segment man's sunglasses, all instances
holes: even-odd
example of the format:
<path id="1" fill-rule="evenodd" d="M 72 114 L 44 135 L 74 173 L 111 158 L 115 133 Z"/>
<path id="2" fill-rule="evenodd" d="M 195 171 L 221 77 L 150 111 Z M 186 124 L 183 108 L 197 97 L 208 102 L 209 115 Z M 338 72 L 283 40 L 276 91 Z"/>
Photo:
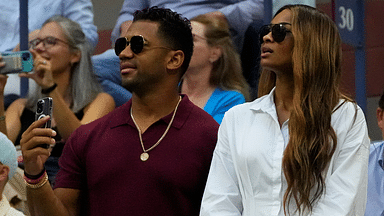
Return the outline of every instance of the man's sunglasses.
<path id="1" fill-rule="evenodd" d="M 272 32 L 272 36 L 274 41 L 279 43 L 283 41 L 285 39 L 287 32 L 292 32 L 286 28 L 285 25 L 292 25 L 289 23 L 280 23 L 278 24 L 273 24 L 265 25 L 260 28 L 260 44 L 262 44 L 264 42 L 263 37 L 271 32 Z"/>
<path id="2" fill-rule="evenodd" d="M 131 49 L 133 53 L 138 54 L 143 51 L 144 45 L 148 44 L 144 37 L 140 35 L 135 36 L 131 37 L 130 41 L 125 37 L 118 38 L 115 43 L 115 53 L 118 57 L 122 51 L 128 46 L 130 45 L 130 49 Z M 151 47 L 150 49 L 160 48 L 172 50 L 171 48 L 159 46 L 155 46 L 157 47 Z"/>

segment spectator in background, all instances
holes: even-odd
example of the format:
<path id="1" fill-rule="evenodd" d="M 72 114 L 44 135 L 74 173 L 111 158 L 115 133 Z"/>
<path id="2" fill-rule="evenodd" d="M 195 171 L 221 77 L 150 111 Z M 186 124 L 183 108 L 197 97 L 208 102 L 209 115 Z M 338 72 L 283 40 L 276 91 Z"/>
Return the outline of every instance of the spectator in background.
<path id="1" fill-rule="evenodd" d="M 378 125 L 382 132 L 383 140 L 371 144 L 370 149 L 369 165 L 368 174 L 368 185 L 367 204 L 366 209 L 365 216 L 380 216 L 384 215 L 384 140 L 384 91 L 379 101 L 379 106 L 377 109 L 377 119 Z"/>
<path id="2" fill-rule="evenodd" d="M 259 88 L 259 98 L 252 102 L 236 106 L 226 112 L 219 130 L 218 138 L 202 202 L 201 216 L 242 215 L 252 216 L 277 215 L 309 215 L 313 216 L 340 215 L 363 215 L 365 210 L 367 187 L 367 170 L 369 151 L 369 141 L 364 113 L 358 106 L 340 92 L 339 86 L 341 74 L 341 48 L 342 42 L 336 24 L 325 14 L 312 7 L 301 5 L 286 5 L 278 11 L 269 25 L 263 26 L 260 31 L 262 71 Z"/>
<path id="3" fill-rule="evenodd" d="M 121 70 L 124 86 L 134 93 L 131 100 L 104 117 L 89 124 L 79 127 L 69 138 L 60 161 L 60 170 L 56 178 L 56 183 L 54 192 L 46 181 L 37 182 L 27 185 L 28 202 L 31 212 L 49 216 L 74 215 L 128 215 L 132 216 L 153 215 L 173 215 L 194 216 L 198 215 L 202 196 L 217 135 L 218 124 L 212 117 L 189 101 L 187 96 L 178 94 L 178 85 L 182 76 L 187 69 L 193 50 L 193 41 L 189 21 L 168 9 L 149 8 L 137 12 L 130 28 L 116 43 L 115 50 L 121 61 Z M 26 131 L 21 142 L 26 174 L 44 176 L 43 162 L 50 153 L 42 148 L 35 149 L 37 144 L 50 142 L 53 130 L 37 128 L 48 119 L 41 119 L 32 124 Z"/>
<path id="4" fill-rule="evenodd" d="M 111 40 L 113 44 L 118 37 L 125 34 L 132 21 L 134 11 L 153 6 L 157 6 L 161 8 L 168 8 L 181 14 L 189 19 L 201 14 L 207 14 L 218 18 L 228 23 L 238 51 L 241 51 L 243 37 L 246 30 L 250 23 L 254 20 L 259 20 L 263 18 L 263 0 L 188 0 L 190 1 L 176 0 L 171 1 L 165 0 L 150 1 L 146 0 L 125 0 L 117 22 L 112 32 Z M 112 48 L 103 53 L 92 58 L 97 76 L 105 91 L 111 94 L 115 98 L 116 106 L 120 106 L 131 98 L 131 93 L 121 86 L 121 79 L 119 69 L 119 60 L 115 55 Z"/>
<path id="5" fill-rule="evenodd" d="M 5 216 L 23 216 L 24 214 L 11 207 L 7 199 L 3 193 L 5 186 L 9 179 L 13 177 L 16 172 L 17 166 L 16 150 L 13 144 L 7 137 L 7 136 L 0 132 L 0 215 Z"/>
<path id="6" fill-rule="evenodd" d="M 67 18 L 57 15 L 47 20 L 39 32 L 37 38 L 30 42 L 30 50 L 34 56 L 34 73 L 20 74 L 20 76 L 30 78 L 36 82 L 38 86 L 33 92 L 29 92 L 28 98 L 24 98 L 18 99 L 10 105 L 6 112 L 6 117 L 5 121 L 0 121 L 0 129 L 15 145 L 19 145 L 23 133 L 35 120 L 36 102 L 45 96 L 53 97 L 53 104 L 52 125 L 58 132 L 57 136 L 53 136 L 56 141 L 46 167 L 50 179 L 52 182 L 58 170 L 58 159 L 60 156 L 66 140 L 74 130 L 83 124 L 88 123 L 103 116 L 113 110 L 115 106 L 113 99 L 110 95 L 103 93 L 101 88 L 94 75 L 91 60 L 89 47 L 87 45 L 87 40 L 79 24 Z M 0 76 L 2 90 L 6 82 L 6 77 L 2 75 Z M 0 116 L 4 116 L 4 109 L 0 101 Z"/>
<path id="7" fill-rule="evenodd" d="M 193 103 L 206 111 L 220 124 L 225 112 L 234 106 L 245 102 L 245 98 L 249 99 L 249 87 L 242 74 L 240 58 L 233 44 L 227 23 L 221 19 L 203 14 L 191 19 L 192 32 L 194 39 L 194 52 L 189 67 L 182 80 L 181 89 L 181 93 L 187 94 L 190 99 Z"/>
<path id="8" fill-rule="evenodd" d="M 98 38 L 97 29 L 93 22 L 93 6 L 91 0 L 29 0 L 28 14 L 29 28 L 29 42 L 37 37 L 39 30 L 47 19 L 55 15 L 61 15 L 79 23 L 86 37 L 92 51 L 97 44 Z M 18 50 L 20 28 L 19 21 L 20 17 L 19 14 L 19 0 L 0 0 L 0 52 Z M 19 97 L 20 87 L 20 80 L 18 76 L 13 74 L 9 75 L 8 84 L 5 89 L 5 101 L 7 107 L 15 98 Z M 29 91 L 33 90 L 35 86 L 31 81 Z"/>

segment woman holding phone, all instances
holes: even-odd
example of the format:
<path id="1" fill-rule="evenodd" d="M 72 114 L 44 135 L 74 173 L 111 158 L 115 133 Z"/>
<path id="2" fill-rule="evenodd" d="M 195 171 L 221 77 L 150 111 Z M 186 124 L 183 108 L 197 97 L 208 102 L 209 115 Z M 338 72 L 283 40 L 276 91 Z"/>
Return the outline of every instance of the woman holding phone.
<path id="1" fill-rule="evenodd" d="M 286 5 L 278 11 L 270 24 L 265 26 L 260 30 L 262 71 L 259 87 L 259 98 L 252 102 L 236 106 L 227 112 L 219 129 L 218 140 L 214 154 L 202 202 L 201 215 L 242 215 L 246 216 L 261 215 L 309 215 L 313 216 L 336 215 L 364 215 L 367 190 L 367 168 L 369 152 L 369 141 L 364 114 L 358 106 L 340 92 L 339 85 L 341 73 L 341 40 L 336 25 L 328 16 L 312 7 L 301 5 Z"/>
<path id="2" fill-rule="evenodd" d="M 92 66 L 90 57 L 91 53 L 85 36 L 79 24 L 67 18 L 60 16 L 54 16 L 46 21 L 40 31 L 37 38 L 30 42 L 30 50 L 34 58 L 34 73 L 20 74 L 21 77 L 26 77 L 34 80 L 37 85 L 35 91 L 29 92 L 28 97 L 16 100 L 9 107 L 6 112 L 5 120 L 0 121 L 0 128 L 16 146 L 19 144 L 22 134 L 35 119 L 36 104 L 39 99 L 45 97 L 51 97 L 53 100 L 53 113 L 51 117 L 51 123 L 57 134 L 54 138 L 56 143 L 46 164 L 47 172 L 51 181 L 58 170 L 58 159 L 64 146 L 65 141 L 75 129 L 76 130 L 80 125 L 88 123 L 103 116 L 113 110 L 115 106 L 113 98 L 109 95 L 102 92 L 101 88 L 93 74 Z M 0 79 L 0 90 L 4 89 L 6 77 L 2 76 Z M 0 106 L 0 116 L 5 113 Z M 0 103 L 2 102 L 3 94 L 1 94 Z"/>

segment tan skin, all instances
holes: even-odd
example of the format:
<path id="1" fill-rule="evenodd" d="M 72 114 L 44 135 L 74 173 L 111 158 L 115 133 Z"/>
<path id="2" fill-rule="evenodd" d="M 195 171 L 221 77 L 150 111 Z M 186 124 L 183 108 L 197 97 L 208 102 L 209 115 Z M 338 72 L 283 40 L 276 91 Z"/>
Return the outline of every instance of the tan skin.
<path id="1" fill-rule="evenodd" d="M 210 46 L 207 42 L 205 36 L 206 27 L 205 25 L 195 21 L 192 21 L 191 24 L 192 28 L 192 32 L 194 36 L 194 53 L 192 56 L 190 64 L 184 76 L 182 85 L 181 89 L 181 93 L 186 94 L 193 103 L 201 108 L 205 108 L 204 107 L 214 91 L 216 87 L 210 84 L 210 80 L 211 72 L 213 67 L 213 63 L 219 59 L 222 54 L 222 49 L 218 46 Z"/>
<path id="2" fill-rule="evenodd" d="M 293 91 L 293 79 L 292 56 L 292 51 L 294 43 L 292 34 L 288 32 L 283 42 L 278 43 L 273 40 L 272 34 L 271 32 L 263 37 L 264 41 L 261 48 L 262 49 L 261 60 L 261 66 L 272 71 L 276 74 L 276 87 L 274 96 L 274 100 L 276 107 L 277 114 L 280 126 L 289 119 L 290 111 L 292 107 Z M 290 10 L 286 9 L 280 13 L 272 20 L 271 24 L 286 23 L 291 23 L 292 15 Z M 266 49 L 273 51 L 269 52 L 262 51 Z M 290 30 L 291 26 L 287 25 L 286 28 Z"/>
<path id="3" fill-rule="evenodd" d="M 80 51 L 71 52 L 68 45 L 59 41 L 57 44 L 47 49 L 40 43 L 35 50 L 30 50 L 34 57 L 34 73 L 26 74 L 20 74 L 20 77 L 26 77 L 34 80 L 40 86 L 45 89 L 57 83 L 57 88 L 51 92 L 48 96 L 52 97 L 54 103 L 52 121 L 52 126 L 58 128 L 63 139 L 67 139 L 73 131 L 83 124 L 88 123 L 105 115 L 114 109 L 114 101 L 112 97 L 105 93 L 101 93 L 88 105 L 84 109 L 84 116 L 80 121 L 70 109 L 71 99 L 69 92 L 71 69 L 71 65 L 79 61 L 81 56 Z M 25 107 L 26 99 L 18 99 L 8 107 L 6 117 L 6 126 L 7 130 L 5 132 L 11 141 L 15 142 L 21 128 L 21 124 L 20 117 Z M 47 24 L 39 31 L 38 38 L 44 38 L 51 36 L 66 41 L 60 26 L 56 23 L 52 22 Z M 1 81 L 5 78 L 0 77 L 0 89 L 3 90 L 5 83 Z M 1 130 L 1 122 L 0 127 Z"/>
<path id="4" fill-rule="evenodd" d="M 379 107 L 378 106 L 376 113 L 378 125 L 382 132 L 382 136 L 384 140 L 384 110 Z"/>
<path id="5" fill-rule="evenodd" d="M 135 54 L 131 51 L 129 45 L 120 55 L 122 70 L 122 78 L 123 82 L 135 82 L 144 75 L 155 76 L 157 77 L 156 81 L 151 81 L 150 85 L 144 85 L 148 88 L 137 92 L 133 90 L 132 103 L 132 110 L 137 123 L 142 132 L 159 119 L 173 112 L 179 99 L 178 87 L 180 68 L 184 59 L 184 55 L 182 51 L 173 51 L 165 49 L 151 49 L 151 47 L 158 46 L 165 46 L 157 35 L 158 23 L 147 21 L 137 21 L 132 24 L 125 37 L 130 38 L 135 35 L 142 35 L 149 43 L 140 54 Z M 76 189 L 62 188 L 58 188 L 53 191 L 49 183 L 38 189 L 27 189 L 28 195 L 28 203 L 32 213 L 39 212 L 39 215 L 79 215 L 81 203 L 81 191 Z M 38 128 L 50 118 L 46 117 L 34 122 L 23 135 L 21 142 L 22 150 L 24 158 L 25 170 L 27 173 L 34 174 L 41 172 L 44 163 L 49 155 L 49 151 L 42 148 L 35 148 L 36 145 L 52 142 L 51 136 L 55 134 L 54 130 Z M 139 81 L 146 84 L 146 81 Z"/>

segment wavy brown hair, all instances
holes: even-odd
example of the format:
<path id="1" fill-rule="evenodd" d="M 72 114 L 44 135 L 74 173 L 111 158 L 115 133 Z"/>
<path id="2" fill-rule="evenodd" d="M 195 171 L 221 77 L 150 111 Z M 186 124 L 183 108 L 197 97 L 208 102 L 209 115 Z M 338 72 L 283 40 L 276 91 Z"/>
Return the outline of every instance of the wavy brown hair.
<path id="1" fill-rule="evenodd" d="M 208 45 L 212 47 L 217 46 L 222 49 L 222 54 L 217 61 L 213 62 L 213 68 L 211 72 L 210 83 L 211 85 L 219 87 L 224 90 L 237 90 L 242 93 L 247 101 L 250 99 L 250 93 L 249 86 L 244 77 L 242 71 L 240 56 L 236 50 L 232 40 L 228 25 L 223 20 L 211 17 L 207 15 L 199 15 L 191 19 L 191 20 L 202 24 L 206 27 L 204 36 L 205 36 Z"/>
<path id="2" fill-rule="evenodd" d="M 336 133 L 331 125 L 331 116 L 341 98 L 348 99 L 339 91 L 339 85 L 341 73 L 341 61 L 342 57 L 341 46 L 342 42 L 335 23 L 325 14 L 312 7 L 303 5 L 287 5 L 280 9 L 275 16 L 284 10 L 289 9 L 292 13 L 292 32 L 294 40 L 294 47 L 292 53 L 293 77 L 293 106 L 290 111 L 289 126 L 290 140 L 284 152 L 282 164 L 285 177 L 288 185 L 283 200 L 285 214 L 289 214 L 289 204 L 292 198 L 295 202 L 298 214 L 302 214 L 306 210 L 312 211 L 315 204 L 325 192 L 325 178 L 323 174 L 326 170 L 335 151 L 337 143 Z M 259 89 L 259 96 L 268 94 L 276 84 L 276 74 L 264 69 L 261 75 Z"/>

